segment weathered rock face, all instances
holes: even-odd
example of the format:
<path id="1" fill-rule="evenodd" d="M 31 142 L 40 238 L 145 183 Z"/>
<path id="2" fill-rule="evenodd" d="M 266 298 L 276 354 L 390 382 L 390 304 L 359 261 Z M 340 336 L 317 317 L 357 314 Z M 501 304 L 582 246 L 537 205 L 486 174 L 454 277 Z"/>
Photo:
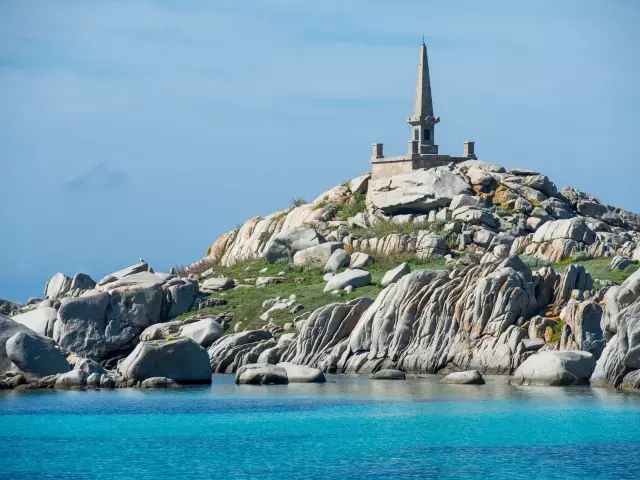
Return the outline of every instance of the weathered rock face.
<path id="1" fill-rule="evenodd" d="M 593 300 L 589 300 L 581 302 L 576 300 L 570 300 L 562 311 L 560 317 L 566 324 L 568 328 L 561 341 L 561 349 L 570 350 L 581 350 L 586 351 L 592 354 L 597 361 L 600 357 L 605 345 L 600 324 L 603 310 L 601 306 Z"/>
<path id="2" fill-rule="evenodd" d="M 9 360 L 28 378 L 39 378 L 60 373 L 64 373 L 70 371 L 70 366 L 65 357 L 60 350 L 56 348 L 54 344 L 51 340 L 34 333 L 18 332 L 6 341 L 6 350 Z"/>
<path id="3" fill-rule="evenodd" d="M 57 317 L 57 310 L 51 307 L 44 307 L 21 314 L 13 316 L 12 320 L 26 326 L 40 335 L 52 338 L 55 324 Z"/>
<path id="4" fill-rule="evenodd" d="M 461 171 L 447 166 L 430 169 L 416 170 L 385 179 L 375 180 L 370 183 L 368 195 L 374 207 L 388 214 L 427 212 L 437 207 L 449 205 L 454 197 L 462 193 L 467 193 L 471 191 L 471 186 Z"/>
<path id="5" fill-rule="evenodd" d="M 514 374 L 511 383 L 521 385 L 543 385 L 558 386 L 582 384 L 587 384 L 596 364 L 594 357 L 589 352 L 575 351 L 544 351 L 531 356 L 520 365 Z"/>
<path id="6" fill-rule="evenodd" d="M 268 263 L 275 263 L 279 261 L 292 261 L 296 253 L 303 250 L 318 246 L 325 241 L 323 237 L 318 234 L 313 228 L 297 228 L 290 230 L 284 231 L 273 238 L 265 256 Z"/>
<path id="7" fill-rule="evenodd" d="M 45 298 L 51 299 L 55 299 L 59 298 L 63 296 L 70 290 L 71 284 L 71 278 L 62 273 L 57 273 L 48 281 L 45 287 Z"/>
<path id="8" fill-rule="evenodd" d="M 137 344 L 140 333 L 147 327 L 161 320 L 163 292 L 159 285 L 146 286 L 121 287 L 107 292 L 97 292 L 77 298 L 66 298 L 58 313 L 58 317 L 54 330 L 54 338 L 59 345 L 70 351 L 91 357 L 104 358 L 114 353 L 132 348 Z"/>
<path id="9" fill-rule="evenodd" d="M 209 347 L 208 352 L 211 370 L 214 373 L 233 373 L 241 366 L 250 363 L 255 363 L 262 352 L 277 345 L 270 332 L 266 330 L 253 330 L 226 335 L 215 342 Z"/>
<path id="10" fill-rule="evenodd" d="M 632 372 L 640 369 L 640 270 L 629 277 L 622 285 L 611 287 L 605 297 L 606 306 L 602 316 L 601 325 L 607 343 L 598 361 L 590 383 L 595 386 L 611 386 L 618 387 L 623 383 L 625 376 Z"/>
<path id="11" fill-rule="evenodd" d="M 287 371 L 284 367 L 268 364 L 248 364 L 239 368 L 236 374 L 235 383 L 241 385 L 242 384 L 253 385 L 285 385 L 289 383 L 287 375 Z"/>
<path id="12" fill-rule="evenodd" d="M 292 342 L 288 349 L 282 356 L 281 360 L 296 364 L 317 367 L 329 372 L 335 372 L 338 360 L 346 346 L 346 341 L 360 319 L 362 314 L 374 303 L 369 298 L 361 298 L 342 304 L 337 303 L 328 305 L 315 310 L 306 322 L 295 342 Z"/>
<path id="13" fill-rule="evenodd" d="M 196 383 L 211 383 L 211 373 L 208 356 L 205 349 L 189 338 L 182 338 L 177 340 L 160 344 L 148 342 L 140 343 L 129 356 L 118 365 L 118 372 L 128 381 L 135 383 L 154 377 L 166 377 L 183 384 Z"/>
<path id="14" fill-rule="evenodd" d="M 528 318 L 536 311 L 537 303 L 530 270 L 514 256 L 499 264 L 487 264 L 469 268 L 451 280 L 447 271 L 419 271 L 413 272 L 385 289 L 363 316 L 350 337 L 348 351 L 343 368 L 347 371 L 374 371 L 382 362 L 390 361 L 406 372 L 434 373 L 450 365 L 459 369 L 472 368 L 491 373 L 508 373 L 519 364 L 524 348 L 520 343 L 527 333 L 515 325 L 520 317 Z"/>

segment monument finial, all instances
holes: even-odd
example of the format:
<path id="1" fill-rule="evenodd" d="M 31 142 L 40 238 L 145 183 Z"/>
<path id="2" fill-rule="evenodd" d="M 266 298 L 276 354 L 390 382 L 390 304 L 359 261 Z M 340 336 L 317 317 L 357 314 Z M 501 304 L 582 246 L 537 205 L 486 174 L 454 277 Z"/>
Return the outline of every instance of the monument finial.
<path id="1" fill-rule="evenodd" d="M 424 33 L 422 36 L 422 45 L 425 45 Z"/>

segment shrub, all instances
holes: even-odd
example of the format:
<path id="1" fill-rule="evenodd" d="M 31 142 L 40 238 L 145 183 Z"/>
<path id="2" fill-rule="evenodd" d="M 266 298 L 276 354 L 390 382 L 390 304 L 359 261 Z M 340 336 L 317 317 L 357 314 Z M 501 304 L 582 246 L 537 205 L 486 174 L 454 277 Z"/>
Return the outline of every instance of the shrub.
<path id="1" fill-rule="evenodd" d="M 308 203 L 304 198 L 298 197 L 296 198 L 292 198 L 290 202 L 291 207 L 293 208 L 301 206 L 307 203 Z"/>
<path id="2" fill-rule="evenodd" d="M 580 252 L 576 252 L 572 258 L 573 261 L 576 262 L 592 260 L 593 258 L 592 254 L 587 251 L 578 251 Z"/>
<path id="3" fill-rule="evenodd" d="M 351 204 L 347 204 L 343 206 L 342 211 L 340 216 L 340 220 L 346 221 L 347 219 L 352 217 L 357 214 L 365 211 L 365 195 L 359 192 L 352 194 L 355 202 Z"/>
<path id="4" fill-rule="evenodd" d="M 190 274 L 200 275 L 202 273 L 211 268 L 218 268 L 218 259 L 210 257 L 206 257 L 186 267 L 182 266 L 182 265 L 174 267 L 178 273 L 179 277 L 186 277 Z"/>
<path id="5" fill-rule="evenodd" d="M 273 234 L 273 232 L 269 231 L 264 231 L 260 233 L 259 237 L 259 241 L 262 243 L 266 243 L 269 241 Z"/>
<path id="6" fill-rule="evenodd" d="M 518 255 L 525 265 L 526 265 L 532 270 L 536 270 L 540 268 L 547 267 L 551 266 L 553 264 L 547 260 L 528 255 Z"/>

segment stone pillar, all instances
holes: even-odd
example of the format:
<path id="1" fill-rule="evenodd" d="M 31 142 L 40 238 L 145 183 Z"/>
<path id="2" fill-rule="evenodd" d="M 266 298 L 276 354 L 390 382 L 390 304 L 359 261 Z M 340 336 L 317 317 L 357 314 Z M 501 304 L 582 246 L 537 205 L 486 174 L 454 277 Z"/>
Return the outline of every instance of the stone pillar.
<path id="1" fill-rule="evenodd" d="M 476 159 L 477 158 L 475 154 L 475 142 L 471 141 L 466 141 L 468 142 L 464 142 L 463 158 L 464 157 L 472 159 Z"/>
<path id="2" fill-rule="evenodd" d="M 373 154 L 372 154 L 374 158 L 384 158 L 383 151 L 383 143 L 374 143 L 373 146 Z"/>
<path id="3" fill-rule="evenodd" d="M 410 155 L 419 154 L 419 141 L 417 140 L 410 140 L 408 143 L 409 148 L 408 149 L 408 154 Z"/>

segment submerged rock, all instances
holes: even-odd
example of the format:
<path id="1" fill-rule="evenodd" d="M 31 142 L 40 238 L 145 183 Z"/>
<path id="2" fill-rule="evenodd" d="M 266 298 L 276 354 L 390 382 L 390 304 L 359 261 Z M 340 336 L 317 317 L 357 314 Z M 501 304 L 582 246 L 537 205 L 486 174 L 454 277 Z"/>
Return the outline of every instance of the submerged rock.
<path id="1" fill-rule="evenodd" d="M 406 374 L 400 370 L 392 369 L 382 369 L 372 375 L 371 378 L 374 380 L 406 380 Z"/>

